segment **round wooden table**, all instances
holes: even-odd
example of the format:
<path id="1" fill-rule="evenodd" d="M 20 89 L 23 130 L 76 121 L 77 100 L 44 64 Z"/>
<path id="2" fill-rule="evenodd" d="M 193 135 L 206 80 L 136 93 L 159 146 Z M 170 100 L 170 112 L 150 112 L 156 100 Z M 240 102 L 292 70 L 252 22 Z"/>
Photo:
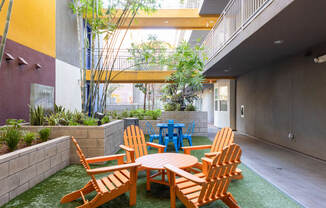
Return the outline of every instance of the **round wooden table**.
<path id="1" fill-rule="evenodd" d="M 159 184 L 169 185 L 169 184 L 165 179 L 166 172 L 164 166 L 168 164 L 169 164 L 181 169 L 186 169 L 191 167 L 198 163 L 198 159 L 195 157 L 191 155 L 176 153 L 159 153 L 155 154 L 151 154 L 140 157 L 135 161 L 140 164 L 141 164 L 142 167 L 146 169 L 147 175 L 147 182 L 146 189 L 150 191 L 150 182 L 161 183 Z M 150 170 L 158 170 L 158 172 L 152 175 L 150 175 Z M 162 178 L 161 180 L 153 179 L 158 176 L 161 174 Z"/>

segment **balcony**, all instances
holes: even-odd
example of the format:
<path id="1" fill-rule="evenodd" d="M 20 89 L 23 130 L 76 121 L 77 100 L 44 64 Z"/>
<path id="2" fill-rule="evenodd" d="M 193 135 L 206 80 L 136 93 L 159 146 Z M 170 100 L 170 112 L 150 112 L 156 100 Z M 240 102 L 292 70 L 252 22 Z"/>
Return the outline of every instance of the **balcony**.
<path id="1" fill-rule="evenodd" d="M 270 4 L 274 0 L 231 0 L 226 7 L 219 18 L 217 22 L 213 28 L 204 40 L 203 45 L 205 48 L 208 59 L 206 63 L 210 62 L 220 51 L 236 37 L 250 22 Z"/>

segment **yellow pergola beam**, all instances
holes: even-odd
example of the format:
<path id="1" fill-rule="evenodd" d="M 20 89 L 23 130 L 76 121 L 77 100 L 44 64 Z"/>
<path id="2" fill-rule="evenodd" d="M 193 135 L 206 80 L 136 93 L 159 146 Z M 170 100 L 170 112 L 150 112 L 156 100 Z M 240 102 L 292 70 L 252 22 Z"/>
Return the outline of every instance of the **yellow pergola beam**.
<path id="1" fill-rule="evenodd" d="M 167 79 L 171 74 L 175 72 L 175 70 L 164 71 L 152 70 L 150 71 L 112 71 L 110 83 L 168 83 Z M 236 79 L 233 77 L 216 77 L 212 78 L 206 78 L 204 82 L 205 83 L 213 83 L 221 79 Z M 87 70 L 86 73 L 86 80 L 89 81 L 91 80 L 91 70 Z M 104 83 L 106 74 L 104 73 L 103 73 L 100 79 L 102 83 Z M 94 75 L 95 81 L 97 81 L 98 77 L 97 71 Z"/>
<path id="2" fill-rule="evenodd" d="M 176 72 L 172 70 L 170 71 L 156 71 L 152 70 L 154 71 L 112 71 L 110 82 L 111 83 L 167 83 L 166 79 L 174 72 Z M 91 70 L 87 70 L 86 73 L 86 80 L 89 81 L 91 77 Z M 100 79 L 103 83 L 105 82 L 105 78 L 106 74 L 104 73 L 103 73 Z M 96 71 L 94 75 L 96 82 L 99 77 L 99 76 Z"/>
<path id="3" fill-rule="evenodd" d="M 155 12 L 151 14 L 146 14 L 143 12 L 141 12 L 135 16 L 135 18 L 130 28 L 131 29 L 157 28 L 163 29 L 170 28 L 178 29 L 197 30 L 211 30 L 214 25 L 218 19 L 219 15 L 204 16 L 200 16 L 198 9 L 160 9 Z M 124 25 L 122 25 L 121 29 L 126 29 L 132 17 L 128 17 Z"/>

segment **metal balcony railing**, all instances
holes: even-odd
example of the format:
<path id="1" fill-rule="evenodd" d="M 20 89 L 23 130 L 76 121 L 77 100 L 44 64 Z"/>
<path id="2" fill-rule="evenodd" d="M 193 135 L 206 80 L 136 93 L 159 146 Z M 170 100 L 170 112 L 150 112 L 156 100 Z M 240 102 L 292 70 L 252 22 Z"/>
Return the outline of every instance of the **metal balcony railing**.
<path id="1" fill-rule="evenodd" d="M 204 45 L 206 56 L 209 58 L 206 60 L 206 64 L 212 60 L 221 50 L 247 26 L 252 20 L 270 4 L 274 0 L 231 0 L 223 11 L 221 15 L 213 28 L 207 36 L 203 42 L 203 47 Z"/>
<path id="2" fill-rule="evenodd" d="M 168 56 L 175 52 L 172 50 L 166 50 L 163 52 L 158 49 L 153 51 L 153 50 L 148 51 L 151 55 L 151 60 L 147 60 L 139 58 L 138 57 L 136 61 L 134 58 L 133 51 L 135 49 L 119 49 L 121 50 L 100 49 L 96 48 L 94 51 L 94 68 L 99 69 L 122 71 L 123 70 L 142 70 L 140 71 L 149 70 L 167 70 L 167 67 L 162 65 L 158 63 L 160 56 Z M 90 50 L 87 50 L 87 69 L 91 69 L 92 63 L 91 65 L 92 58 Z M 135 50 L 136 54 L 137 56 L 137 51 Z"/>
<path id="3" fill-rule="evenodd" d="M 200 8 L 201 4 L 202 4 L 203 0 L 158 0 L 156 3 L 156 9 L 191 9 Z M 123 9 L 123 6 L 119 5 L 121 4 L 116 5 L 116 1 L 114 0 L 110 0 L 103 5 L 106 7 L 109 5 L 114 5 L 115 3 L 115 8 L 118 9 Z"/>

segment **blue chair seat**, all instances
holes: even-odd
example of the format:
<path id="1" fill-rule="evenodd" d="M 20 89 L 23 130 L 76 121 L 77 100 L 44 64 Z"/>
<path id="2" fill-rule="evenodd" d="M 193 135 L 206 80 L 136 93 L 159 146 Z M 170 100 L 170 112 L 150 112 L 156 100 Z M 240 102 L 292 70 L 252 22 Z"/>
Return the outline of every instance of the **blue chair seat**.
<path id="1" fill-rule="evenodd" d="M 151 135 L 150 136 L 150 137 L 157 138 L 161 137 L 158 135 L 160 134 L 153 134 Z"/>

